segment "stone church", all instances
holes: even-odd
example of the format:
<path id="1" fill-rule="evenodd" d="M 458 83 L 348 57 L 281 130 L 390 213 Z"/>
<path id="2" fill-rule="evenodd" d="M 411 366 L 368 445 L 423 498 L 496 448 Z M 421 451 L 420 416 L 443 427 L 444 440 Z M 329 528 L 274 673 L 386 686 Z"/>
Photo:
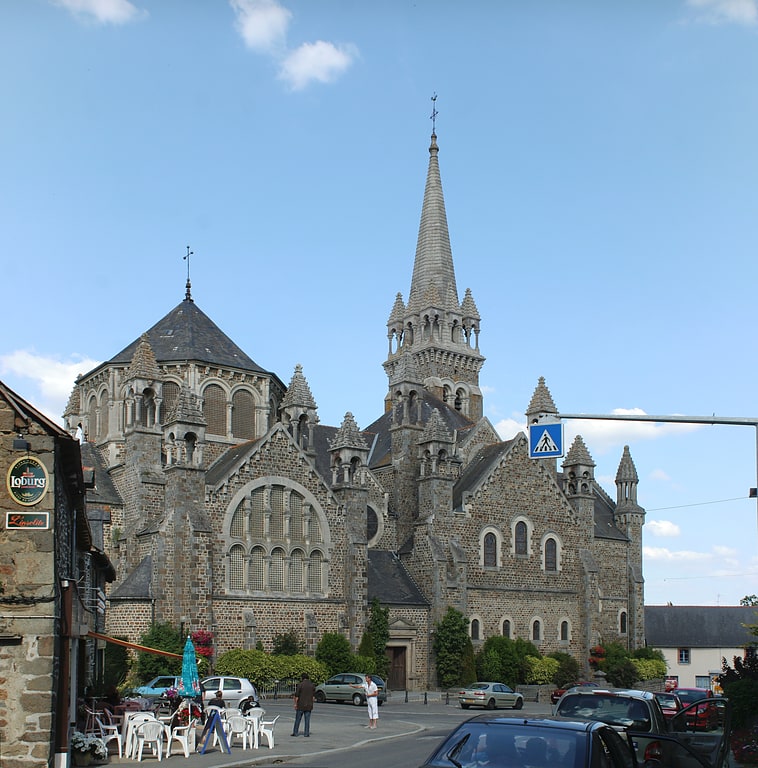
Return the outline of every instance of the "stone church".
<path id="1" fill-rule="evenodd" d="M 479 310 L 469 289 L 459 298 L 440 176 L 437 139 L 433 133 L 416 251 L 408 299 L 388 297 L 387 393 L 377 421 L 361 429 L 348 411 L 339 426 L 323 426 L 303 369 L 297 364 L 288 384 L 250 358 L 193 301 L 189 279 L 183 301 L 108 361 L 77 379 L 64 415 L 69 431 L 84 430 L 83 459 L 94 470 L 95 486 L 88 494 L 88 515 L 104 523 L 107 551 L 118 573 L 108 595 L 107 632 L 137 641 L 152 621 L 169 621 L 185 631 L 211 630 L 218 654 L 234 648 L 270 647 L 274 636 L 294 629 L 311 654 L 324 632 L 342 632 L 356 649 L 364 632 L 369 603 L 375 598 L 390 610 L 390 688 L 424 689 L 436 684 L 430 640 L 434 625 L 452 605 L 468 617 L 475 647 L 492 634 L 529 639 L 545 653 L 562 649 L 584 663 L 593 644 L 615 640 L 634 648 L 645 644 L 641 541 L 645 512 L 637 503 L 637 473 L 627 448 L 620 460 L 614 498 L 595 483 L 593 459 L 579 436 L 558 468 L 556 459 L 531 459 L 525 433 L 503 442 L 483 412 Z M 529 423 L 559 413 L 542 378 L 525 412 Z"/>

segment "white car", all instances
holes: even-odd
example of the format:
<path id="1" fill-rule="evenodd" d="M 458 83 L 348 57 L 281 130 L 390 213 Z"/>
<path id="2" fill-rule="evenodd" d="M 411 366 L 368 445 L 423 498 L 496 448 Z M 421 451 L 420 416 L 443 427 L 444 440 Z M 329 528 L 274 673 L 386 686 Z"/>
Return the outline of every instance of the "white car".
<path id="1" fill-rule="evenodd" d="M 225 701 L 227 707 L 239 707 L 241 701 L 251 696 L 257 696 L 257 692 L 254 686 L 247 678 L 224 676 L 215 676 L 205 678 L 200 682 L 203 689 L 203 701 L 204 705 L 216 696 L 216 691 L 221 691 L 223 700 Z"/>

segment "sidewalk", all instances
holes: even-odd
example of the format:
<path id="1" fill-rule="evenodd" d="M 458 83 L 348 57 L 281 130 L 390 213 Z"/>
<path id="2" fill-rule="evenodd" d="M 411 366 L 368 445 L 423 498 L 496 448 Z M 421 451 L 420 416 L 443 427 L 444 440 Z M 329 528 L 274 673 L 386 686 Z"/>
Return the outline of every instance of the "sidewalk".
<path id="1" fill-rule="evenodd" d="M 231 749 L 231 754 L 226 753 L 219 746 L 211 747 L 212 739 L 209 743 L 205 754 L 191 753 L 189 758 L 185 758 L 180 746 L 175 744 L 170 758 L 164 757 L 160 765 L 174 766 L 178 768 L 233 768 L 280 761 L 287 758 L 325 753 L 350 748 L 365 743 L 415 733 L 422 730 L 422 726 L 411 721 L 400 721 L 392 719 L 380 720 L 377 730 L 369 730 L 363 722 L 347 725 L 343 719 L 330 718 L 323 709 L 314 713 L 311 723 L 311 734 L 309 738 L 302 737 L 302 728 L 299 737 L 291 737 L 292 720 L 290 703 L 285 711 L 279 712 L 277 707 L 270 707 L 270 715 L 282 714 L 274 730 L 274 746 L 271 750 L 264 744 L 257 749 L 243 749 L 238 741 Z M 119 758 L 117 754 L 110 757 L 110 765 L 158 765 L 158 761 L 152 756 L 144 757 L 142 763 L 131 759 Z"/>

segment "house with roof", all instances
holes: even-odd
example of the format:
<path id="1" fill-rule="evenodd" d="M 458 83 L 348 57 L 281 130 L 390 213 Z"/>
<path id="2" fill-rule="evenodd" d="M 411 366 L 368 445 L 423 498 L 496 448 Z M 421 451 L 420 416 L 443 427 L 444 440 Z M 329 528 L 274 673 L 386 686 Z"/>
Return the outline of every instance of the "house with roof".
<path id="1" fill-rule="evenodd" d="M 742 658 L 754 651 L 754 645 L 758 638 L 750 630 L 750 626 L 758 626 L 758 608 L 751 606 L 664 606 L 645 606 L 645 629 L 647 646 L 662 651 L 667 664 L 667 684 L 671 687 L 693 687 L 714 689 L 716 682 L 714 678 L 721 673 L 723 659 L 732 667 L 735 655 Z"/>
<path id="2" fill-rule="evenodd" d="M 555 458 L 530 459 L 525 433 L 504 442 L 486 416 L 479 378 L 485 359 L 480 349 L 481 318 L 471 290 L 458 292 L 441 181 L 437 137 L 432 134 L 415 258 L 407 301 L 398 292 L 385 325 L 376 327 L 390 342 L 383 366 L 388 388 L 374 421 L 360 428 L 351 413 L 348 392 L 342 424 L 323 425 L 303 368 L 296 363 L 288 384 L 251 358 L 196 305 L 188 278 L 183 300 L 114 356 L 77 379 L 64 417 L 69 430 L 80 423 L 110 482 L 106 545 L 119 574 L 109 594 L 108 630 L 136 641 L 154 620 L 213 632 L 217 654 L 235 648 L 270 647 L 276 634 L 294 630 L 311 654 L 325 632 L 341 632 L 356 649 L 364 632 L 372 598 L 390 609 L 390 688 L 423 689 L 436 684 L 429 636 L 450 605 L 465 614 L 475 647 L 492 635 L 527 638 L 545 652 L 563 650 L 585 663 L 593 644 L 614 639 L 635 649 L 645 640 L 641 543 L 645 514 L 637 499 L 638 476 L 627 448 L 621 457 L 614 491 L 599 487 L 588 447 L 578 436 L 559 467 Z M 545 381 L 540 377 L 526 410 L 526 425 L 559 413 Z"/>

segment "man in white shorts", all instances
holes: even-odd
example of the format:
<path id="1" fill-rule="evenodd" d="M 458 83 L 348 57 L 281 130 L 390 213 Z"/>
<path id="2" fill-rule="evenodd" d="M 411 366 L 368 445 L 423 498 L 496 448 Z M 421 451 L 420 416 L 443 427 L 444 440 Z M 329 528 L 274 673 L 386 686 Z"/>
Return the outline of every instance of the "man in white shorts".
<path id="1" fill-rule="evenodd" d="M 366 697 L 369 723 L 368 728 L 375 729 L 378 723 L 378 688 L 371 676 L 367 674 L 363 686 Z"/>

